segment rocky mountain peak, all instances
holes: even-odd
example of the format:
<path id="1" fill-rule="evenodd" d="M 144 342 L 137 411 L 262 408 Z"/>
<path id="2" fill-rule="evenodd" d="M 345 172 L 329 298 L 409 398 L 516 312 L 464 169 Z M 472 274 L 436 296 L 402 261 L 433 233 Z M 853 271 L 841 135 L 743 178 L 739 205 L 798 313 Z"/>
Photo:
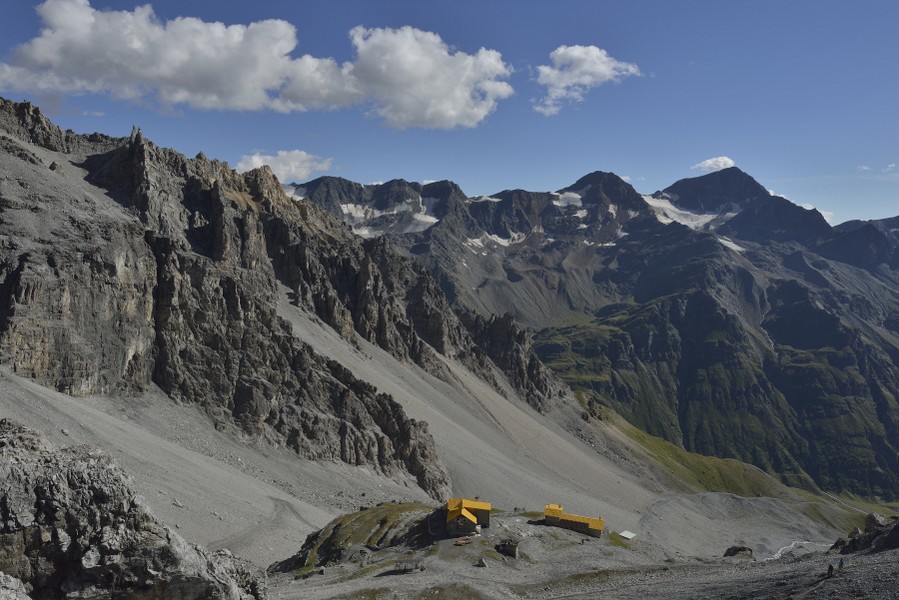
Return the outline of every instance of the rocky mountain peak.
<path id="1" fill-rule="evenodd" d="M 770 197 L 768 191 L 749 175 L 735 166 L 694 178 L 681 179 L 661 192 L 667 195 L 673 204 L 681 208 L 701 213 L 717 213 L 730 210 L 734 207 L 746 207 L 756 200 Z"/>
<path id="2" fill-rule="evenodd" d="M 389 210 L 395 206 L 407 204 L 411 201 L 420 202 L 422 188 L 421 184 L 415 183 L 411 183 L 401 179 L 395 179 L 382 184 L 373 186 L 372 197 L 372 205 L 375 209 L 384 211 Z"/>
<path id="3" fill-rule="evenodd" d="M 569 192 L 575 192 L 580 194 L 584 202 L 591 203 L 617 204 L 625 207 L 642 209 L 641 197 L 632 186 L 616 174 L 609 172 L 595 171 L 578 179 L 575 183 L 559 191 L 560 193 Z"/>
<path id="4" fill-rule="evenodd" d="M 310 202 L 319 206 L 336 216 L 343 214 L 341 206 L 357 203 L 367 203 L 371 201 L 372 193 L 371 189 L 358 183 L 342 178 L 330 176 L 324 176 L 302 184 L 291 184 L 290 186 L 297 196 L 305 198 Z"/>

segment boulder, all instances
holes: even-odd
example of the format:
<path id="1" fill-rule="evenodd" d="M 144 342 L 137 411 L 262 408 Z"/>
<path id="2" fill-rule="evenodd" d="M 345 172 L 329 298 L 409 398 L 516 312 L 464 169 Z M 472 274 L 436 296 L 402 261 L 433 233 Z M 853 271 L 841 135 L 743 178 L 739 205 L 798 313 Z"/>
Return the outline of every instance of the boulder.
<path id="1" fill-rule="evenodd" d="M 866 516 L 865 525 L 865 532 L 869 532 L 887 526 L 889 522 L 887 518 L 880 514 L 871 512 Z"/>
<path id="2" fill-rule="evenodd" d="M 876 541 L 876 546 L 878 550 L 895 549 L 899 548 L 899 523 L 893 523 L 891 527 L 881 536 Z"/>
<path id="3" fill-rule="evenodd" d="M 0 571 L 0 598 L 7 600 L 31 600 L 30 596 L 27 594 L 27 590 L 23 582 L 17 578 L 13 577 Z"/>
<path id="4" fill-rule="evenodd" d="M 724 557 L 736 557 L 753 558 L 753 550 L 746 546 L 731 546 L 724 552 Z"/>

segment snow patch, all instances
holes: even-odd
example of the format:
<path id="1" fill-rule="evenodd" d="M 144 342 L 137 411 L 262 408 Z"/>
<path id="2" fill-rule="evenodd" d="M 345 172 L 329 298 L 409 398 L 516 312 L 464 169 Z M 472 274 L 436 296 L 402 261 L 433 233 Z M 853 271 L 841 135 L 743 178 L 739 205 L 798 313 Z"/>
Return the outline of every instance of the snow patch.
<path id="1" fill-rule="evenodd" d="M 368 227 L 361 226 L 359 227 L 354 227 L 353 230 L 355 234 L 367 239 L 379 236 L 382 232 L 374 230 Z"/>
<path id="2" fill-rule="evenodd" d="M 503 238 L 494 234 L 485 234 L 478 238 L 467 238 L 465 244 L 473 248 L 483 248 L 489 243 L 505 247 L 522 242 L 526 236 L 521 233 L 513 233 L 510 238 Z"/>
<path id="3" fill-rule="evenodd" d="M 574 213 L 574 216 L 580 219 L 584 218 L 588 215 L 588 211 L 586 210 L 579 210 Z M 587 227 L 584 225 L 582 225 L 582 227 Z"/>
<path id="4" fill-rule="evenodd" d="M 716 237 L 720 243 L 724 246 L 739 253 L 743 252 L 747 249 L 737 244 L 728 238 L 721 236 Z"/>
<path id="5" fill-rule="evenodd" d="M 306 188 L 304 187 L 287 184 L 283 184 L 282 188 L 288 197 L 293 200 L 301 200 L 305 199 L 306 193 Z"/>
<path id="6" fill-rule="evenodd" d="M 426 214 L 412 214 L 412 222 L 402 231 L 405 233 L 415 233 L 427 230 L 429 228 L 439 221 L 436 217 Z"/>
<path id="7" fill-rule="evenodd" d="M 480 196 L 475 198 L 471 198 L 470 200 L 472 203 L 487 202 L 501 202 L 502 200 L 498 198 L 486 196 Z"/>
<path id="8" fill-rule="evenodd" d="M 672 195 L 659 198 L 655 198 L 651 196 L 643 196 L 644 201 L 652 208 L 658 220 L 663 224 L 674 222 L 682 224 L 695 230 L 713 230 L 738 213 L 742 208 L 738 205 L 732 204 L 729 210 L 723 213 L 696 213 L 676 207 L 672 202 L 676 200 L 676 196 Z"/>
<path id="9" fill-rule="evenodd" d="M 554 206 L 563 207 L 573 206 L 578 207 L 582 206 L 582 195 L 575 192 L 565 192 L 554 194 L 559 198 L 553 201 Z"/>

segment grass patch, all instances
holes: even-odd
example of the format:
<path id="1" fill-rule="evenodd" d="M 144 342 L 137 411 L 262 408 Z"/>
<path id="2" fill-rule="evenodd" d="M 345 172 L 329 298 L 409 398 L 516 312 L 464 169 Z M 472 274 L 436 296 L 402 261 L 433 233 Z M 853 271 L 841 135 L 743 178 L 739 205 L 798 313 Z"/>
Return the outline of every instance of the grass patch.
<path id="1" fill-rule="evenodd" d="M 354 546 L 390 546 L 400 541 L 413 543 L 418 536 L 423 544 L 426 533 L 424 519 L 434 508 L 421 503 L 383 503 L 373 507 L 340 516 L 334 519 L 315 535 L 308 538 L 301 552 L 304 558 L 300 571 L 328 563 L 330 557 L 340 550 Z"/>
<path id="2" fill-rule="evenodd" d="M 545 517 L 544 512 L 540 511 L 526 511 L 522 512 L 519 512 L 515 515 L 526 518 L 530 520 L 541 520 Z"/>
<path id="3" fill-rule="evenodd" d="M 614 547 L 626 549 L 630 549 L 628 541 L 624 538 L 617 532 L 608 532 L 607 536 L 610 545 Z"/>
<path id="4" fill-rule="evenodd" d="M 666 468 L 669 473 L 692 491 L 726 492 L 745 497 L 754 497 L 761 496 L 782 498 L 789 495 L 787 488 L 770 475 L 756 467 L 737 460 L 705 456 L 688 451 L 670 442 L 640 430 L 609 409 L 604 409 L 604 419 L 611 422 L 629 438 L 638 444 L 659 464 Z"/>
<path id="5" fill-rule="evenodd" d="M 489 548 L 483 549 L 483 553 L 485 557 L 492 559 L 496 561 L 502 561 L 504 557 L 497 551 L 491 547 Z"/>

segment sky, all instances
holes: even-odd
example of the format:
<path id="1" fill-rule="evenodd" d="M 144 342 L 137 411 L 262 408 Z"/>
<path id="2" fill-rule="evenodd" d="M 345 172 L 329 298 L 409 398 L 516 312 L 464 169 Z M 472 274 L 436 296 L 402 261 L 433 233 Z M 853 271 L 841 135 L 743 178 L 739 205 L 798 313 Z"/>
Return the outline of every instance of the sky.
<path id="1" fill-rule="evenodd" d="M 127 137 L 136 124 L 152 142 L 193 156 L 200 152 L 243 170 L 269 163 L 285 183 L 331 174 L 360 182 L 453 180 L 471 197 L 512 189 L 555 191 L 596 170 L 615 172 L 645 195 L 684 179 L 736 164 L 775 194 L 820 211 L 832 222 L 899 216 L 899 4 L 893 0 L 859 1 L 756 0 L 752 2 L 641 0 L 601 1 L 458 0 L 451 2 L 353 0 L 224 2 L 219 0 L 156 0 L 148 4 L 117 0 L 2 0 L 0 27 L 0 97 L 35 103 L 62 128 Z"/>

